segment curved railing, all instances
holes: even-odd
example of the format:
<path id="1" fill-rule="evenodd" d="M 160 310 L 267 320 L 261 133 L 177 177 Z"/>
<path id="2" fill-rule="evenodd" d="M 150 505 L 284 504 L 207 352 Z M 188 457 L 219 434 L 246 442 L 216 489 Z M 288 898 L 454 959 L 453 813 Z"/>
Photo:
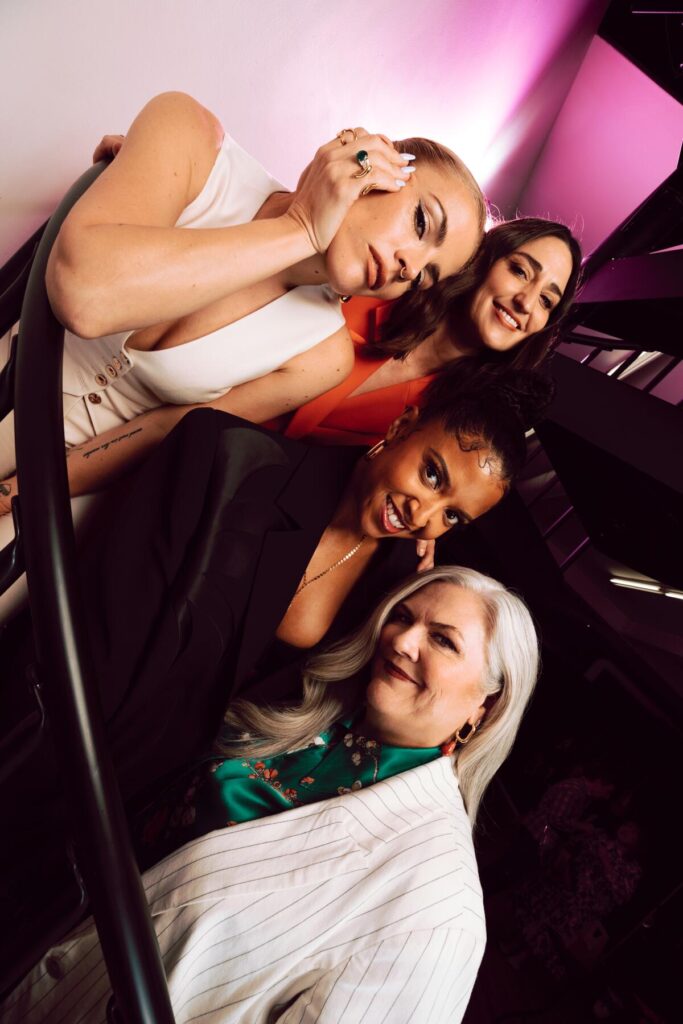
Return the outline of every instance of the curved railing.
<path id="1" fill-rule="evenodd" d="M 104 162 L 90 169 L 71 188 L 46 226 L 33 261 L 23 303 L 15 369 L 15 420 L 17 471 L 20 492 L 14 512 L 21 528 L 21 554 L 25 563 L 42 691 L 72 808 L 72 826 L 79 865 L 94 914 L 114 994 L 115 1017 L 131 1024 L 171 1024 L 174 1020 L 159 951 L 129 839 L 128 829 L 104 734 L 76 570 L 76 554 L 69 500 L 65 457 L 62 396 L 63 330 L 49 306 L 45 281 L 48 257 L 62 222 L 75 202 L 104 168 Z M 15 548 L 13 571 L 21 563 Z"/>

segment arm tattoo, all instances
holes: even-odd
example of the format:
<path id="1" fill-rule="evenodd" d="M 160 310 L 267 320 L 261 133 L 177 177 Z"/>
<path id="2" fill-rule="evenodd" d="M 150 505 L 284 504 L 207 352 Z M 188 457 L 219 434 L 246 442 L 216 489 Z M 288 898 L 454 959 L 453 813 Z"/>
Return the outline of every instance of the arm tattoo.
<path id="1" fill-rule="evenodd" d="M 106 451 L 111 446 L 127 439 L 142 431 L 142 426 L 127 433 L 114 438 L 95 447 L 84 451 L 82 453 L 84 459 L 88 459 L 93 454 L 99 451 Z"/>

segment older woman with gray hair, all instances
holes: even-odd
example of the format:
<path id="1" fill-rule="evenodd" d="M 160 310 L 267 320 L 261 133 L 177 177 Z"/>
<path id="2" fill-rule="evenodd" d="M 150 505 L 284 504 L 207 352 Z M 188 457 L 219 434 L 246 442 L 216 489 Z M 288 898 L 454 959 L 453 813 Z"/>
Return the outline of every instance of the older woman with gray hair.
<path id="1" fill-rule="evenodd" d="M 485 788 L 509 752 L 537 677 L 538 647 L 532 620 L 523 602 L 497 582 L 472 570 L 445 566 L 411 577 L 386 598 L 359 632 L 310 659 L 304 674 L 304 696 L 295 707 L 263 708 L 240 700 L 227 713 L 223 755 L 204 764 L 147 814 L 142 833 L 149 852 L 177 848 L 145 873 L 144 879 L 177 1020 L 273 1022 L 456 1022 L 464 1013 L 484 948 L 485 924 L 471 832 Z M 3 1007 L 3 1021 L 63 1020 L 71 1005 L 82 1022 L 103 1020 L 110 993 L 93 922 L 89 921 L 46 956 Z"/>

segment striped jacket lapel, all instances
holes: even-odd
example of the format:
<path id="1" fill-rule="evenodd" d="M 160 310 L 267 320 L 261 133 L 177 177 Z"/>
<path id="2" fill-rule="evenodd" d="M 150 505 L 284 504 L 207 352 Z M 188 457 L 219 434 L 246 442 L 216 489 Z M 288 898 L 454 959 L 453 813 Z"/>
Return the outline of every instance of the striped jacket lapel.
<path id="1" fill-rule="evenodd" d="M 441 818 L 462 833 L 465 846 L 470 843 L 461 797 L 449 758 L 439 759 L 359 791 L 214 832 L 185 846 L 145 874 L 147 896 L 154 914 L 189 903 L 226 898 L 238 892 L 269 892 L 321 882 L 331 877 L 367 870 L 368 856 L 379 848 L 428 821 Z"/>

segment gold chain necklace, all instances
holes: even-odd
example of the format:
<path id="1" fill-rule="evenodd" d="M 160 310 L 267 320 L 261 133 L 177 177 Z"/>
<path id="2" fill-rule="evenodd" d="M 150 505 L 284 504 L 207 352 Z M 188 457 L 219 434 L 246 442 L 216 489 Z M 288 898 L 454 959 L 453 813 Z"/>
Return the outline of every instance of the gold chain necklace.
<path id="1" fill-rule="evenodd" d="M 340 558 L 327 568 L 309 579 L 305 569 L 302 580 L 293 597 L 298 596 L 305 588 L 334 570 L 353 557 L 360 549 L 367 538 L 364 534 L 360 540 L 348 551 Z"/>

